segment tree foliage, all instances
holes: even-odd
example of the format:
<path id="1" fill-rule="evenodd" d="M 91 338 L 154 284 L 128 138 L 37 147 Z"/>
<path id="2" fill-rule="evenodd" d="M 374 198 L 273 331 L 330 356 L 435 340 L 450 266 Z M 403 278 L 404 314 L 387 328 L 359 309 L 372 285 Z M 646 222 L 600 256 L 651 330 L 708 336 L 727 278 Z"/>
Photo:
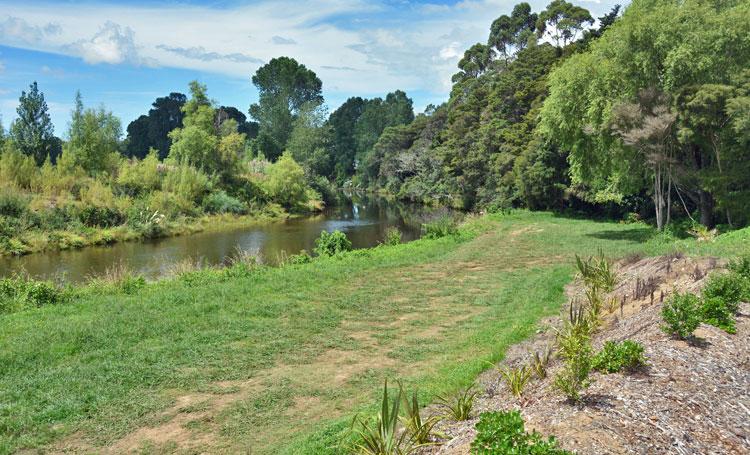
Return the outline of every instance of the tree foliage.
<path id="1" fill-rule="evenodd" d="M 10 137 L 23 154 L 33 157 L 39 166 L 54 152 L 56 143 L 54 135 L 54 128 L 51 121 L 44 95 L 38 88 L 37 82 L 33 82 L 29 87 L 29 92 L 23 91 L 19 99 L 19 105 L 17 109 L 17 119 L 10 125 Z M 56 156 L 51 156 L 52 160 Z"/>
<path id="2" fill-rule="evenodd" d="M 259 124 L 259 139 L 258 146 L 261 152 L 269 159 L 276 159 L 285 148 L 294 127 L 294 122 L 303 107 L 309 104 L 318 105 L 323 102 L 322 89 L 322 82 L 313 72 L 292 58 L 286 57 L 279 57 L 260 67 L 252 78 L 253 83 L 259 91 L 259 102 L 250 106 L 250 114 Z"/>

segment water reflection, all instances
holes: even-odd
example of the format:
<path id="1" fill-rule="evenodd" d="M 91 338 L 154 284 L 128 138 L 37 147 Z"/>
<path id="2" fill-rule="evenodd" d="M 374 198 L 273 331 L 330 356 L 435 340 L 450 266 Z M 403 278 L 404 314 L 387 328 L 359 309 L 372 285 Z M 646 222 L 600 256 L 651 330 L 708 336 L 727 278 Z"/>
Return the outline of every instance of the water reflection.
<path id="1" fill-rule="evenodd" d="M 386 230 L 393 225 L 402 231 L 404 242 L 419 238 L 421 223 L 446 211 L 417 205 L 389 202 L 384 199 L 359 196 L 350 196 L 341 199 L 337 205 L 313 216 L 241 229 L 201 233 L 146 242 L 121 243 L 106 247 L 93 247 L 72 251 L 41 253 L 18 258 L 0 258 L 0 275 L 6 276 L 23 270 L 35 277 L 80 282 L 102 273 L 108 268 L 121 263 L 152 279 L 164 274 L 176 263 L 187 260 L 199 260 L 208 264 L 220 264 L 236 254 L 238 249 L 259 255 L 265 263 L 275 264 L 283 254 L 294 254 L 304 249 L 311 251 L 322 230 L 330 231 L 337 230 L 345 232 L 355 248 L 371 247 L 383 240 Z"/>

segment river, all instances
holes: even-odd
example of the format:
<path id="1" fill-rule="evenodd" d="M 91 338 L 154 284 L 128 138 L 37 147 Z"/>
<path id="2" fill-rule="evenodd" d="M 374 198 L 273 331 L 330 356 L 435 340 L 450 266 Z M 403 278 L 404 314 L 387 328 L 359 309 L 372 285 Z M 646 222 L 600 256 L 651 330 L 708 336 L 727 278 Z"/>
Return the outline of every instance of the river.
<path id="1" fill-rule="evenodd" d="M 256 255 L 265 263 L 275 265 L 284 254 L 294 254 L 303 250 L 312 251 L 315 241 L 323 230 L 329 231 L 338 230 L 346 233 L 355 248 L 373 247 L 382 241 L 388 227 L 397 227 L 402 233 L 402 241 L 407 242 L 419 238 L 422 222 L 445 213 L 445 209 L 433 209 L 414 204 L 405 204 L 372 197 L 351 196 L 345 198 L 336 206 L 327 208 L 320 214 L 234 229 L 218 230 L 141 242 L 122 242 L 110 246 L 92 247 L 74 250 L 36 253 L 20 257 L 0 257 L 0 276 L 8 276 L 22 271 L 38 279 L 50 279 L 61 282 L 79 283 L 101 274 L 110 267 L 125 266 L 149 279 L 155 279 L 168 273 L 175 264 L 186 261 L 197 261 L 209 265 L 223 264 L 240 250 Z"/>

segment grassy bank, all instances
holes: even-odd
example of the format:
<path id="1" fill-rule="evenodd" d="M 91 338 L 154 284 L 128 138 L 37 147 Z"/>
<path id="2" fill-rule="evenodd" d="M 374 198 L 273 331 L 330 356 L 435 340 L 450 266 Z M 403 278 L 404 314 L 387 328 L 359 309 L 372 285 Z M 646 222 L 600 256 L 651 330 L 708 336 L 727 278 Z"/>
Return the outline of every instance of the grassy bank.
<path id="1" fill-rule="evenodd" d="M 539 318 L 556 313 L 563 300 L 563 286 L 572 278 L 572 254 L 593 254 L 600 248 L 610 257 L 636 252 L 655 254 L 679 249 L 690 253 L 728 255 L 748 251 L 748 231 L 736 231 L 710 243 L 664 239 L 647 227 L 561 218 L 546 213 L 518 213 L 474 218 L 461 228 L 459 235 L 349 253 L 340 258 L 320 259 L 308 264 L 256 269 L 243 267 L 189 273 L 178 279 L 148 284 L 128 294 L 105 288 L 84 291 L 67 303 L 0 316 L 0 453 L 26 448 L 96 452 L 106 447 L 118 451 L 174 452 L 335 453 L 353 413 L 370 410 L 384 378 L 402 378 L 409 387 L 417 386 L 425 398 L 466 385 L 492 360 L 500 359 L 506 347 L 533 333 Z"/>
<path id="2" fill-rule="evenodd" d="M 249 226 L 280 220 L 289 216 L 280 206 L 269 205 L 261 211 L 245 215 L 225 214 L 204 215 L 197 217 L 184 217 L 159 222 L 157 226 L 132 226 L 125 224 L 107 228 L 80 225 L 72 228 L 61 230 L 49 230 L 33 229 L 25 230 L 12 237 L 0 239 L 0 255 L 14 255 L 18 256 L 37 252 L 76 249 L 98 245 L 108 245 L 121 242 L 142 240 L 159 237 L 170 237 Z"/>

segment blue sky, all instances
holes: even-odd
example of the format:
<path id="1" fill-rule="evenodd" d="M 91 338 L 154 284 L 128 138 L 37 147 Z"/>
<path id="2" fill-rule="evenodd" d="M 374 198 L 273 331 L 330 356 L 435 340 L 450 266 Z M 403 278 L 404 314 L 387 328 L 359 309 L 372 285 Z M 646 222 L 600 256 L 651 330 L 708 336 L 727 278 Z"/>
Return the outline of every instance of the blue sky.
<path id="1" fill-rule="evenodd" d="M 250 78 L 260 65 L 279 55 L 291 56 L 315 71 L 323 81 L 324 95 L 331 111 L 350 96 L 374 97 L 400 88 L 413 98 L 417 109 L 447 100 L 451 77 L 462 52 L 476 41 L 485 41 L 492 19 L 511 10 L 516 0 L 408 1 L 397 0 L 197 1 L 10 1 L 0 0 L 0 113 L 5 129 L 14 118 L 20 92 L 36 79 L 47 99 L 57 135 L 64 136 L 76 89 L 82 92 L 85 105 L 104 105 L 123 120 L 123 130 L 129 122 L 147 110 L 154 99 L 174 91 L 186 93 L 188 81 L 196 79 L 207 84 L 210 96 L 221 104 L 235 106 L 244 111 L 258 98 Z M 611 0 L 573 1 L 589 9 L 595 17 L 605 14 L 616 2 Z M 548 1 L 529 1 L 538 12 Z"/>

